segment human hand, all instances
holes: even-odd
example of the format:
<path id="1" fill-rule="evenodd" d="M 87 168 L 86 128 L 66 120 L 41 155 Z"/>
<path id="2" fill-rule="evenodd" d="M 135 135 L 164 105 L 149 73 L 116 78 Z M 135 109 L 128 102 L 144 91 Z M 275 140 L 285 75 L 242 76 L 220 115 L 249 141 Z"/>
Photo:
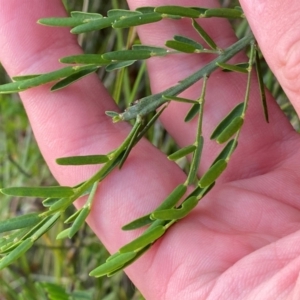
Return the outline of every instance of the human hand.
<path id="1" fill-rule="evenodd" d="M 299 192 L 298 159 L 299 138 L 269 94 L 270 124 L 266 124 L 262 116 L 260 102 L 254 78 L 250 104 L 237 149 L 226 171 L 215 187 L 190 215 L 171 228 L 163 239 L 159 241 L 140 259 L 125 271 L 147 299 L 296 299 L 300 293 L 299 276 L 300 263 L 298 245 L 300 238 L 299 226 L 300 220 L 298 197 Z M 124 123 L 113 124 L 103 113 L 107 110 L 115 110 L 115 106 L 96 76 L 91 76 L 61 91 L 50 93 L 46 85 L 21 93 L 22 98 L 41 150 L 52 172 L 62 185 L 74 185 L 89 177 L 95 171 L 92 167 L 72 169 L 56 165 L 55 158 L 63 156 L 106 153 L 118 146 L 129 132 L 129 126 Z M 133 239 L 136 233 L 120 231 L 121 226 L 150 211 L 159 204 L 174 187 L 185 180 L 185 175 L 180 169 L 146 141 L 141 141 L 129 158 L 121 172 L 114 172 L 100 185 L 88 223 L 110 251 L 115 252 L 120 246 Z M 45 72 L 56 69 L 58 58 L 80 52 L 75 39 L 66 30 L 37 26 L 36 20 L 43 17 L 64 15 L 60 0 L 44 1 L 21 1 L 12 0 L 0 6 L 0 60 L 10 75 L 18 75 Z M 285 4 L 267 0 L 262 4 L 258 1 L 241 1 L 246 14 L 265 57 L 285 89 L 297 112 L 300 108 L 298 103 L 297 30 L 299 5 L 296 0 Z M 210 77 L 205 109 L 204 132 L 208 136 L 220 118 L 242 99 L 245 85 L 245 77 L 238 74 L 223 75 L 219 73 Z M 169 58 L 167 65 L 153 59 L 148 63 L 153 93 L 163 90 L 202 66 L 205 62 L 201 56 L 198 60 Z M 194 139 L 195 123 L 177 124 L 186 114 L 186 106 L 171 104 L 161 117 L 165 126 L 181 146 L 189 144 Z M 184 21 L 165 21 L 165 26 L 155 24 L 139 27 L 139 33 L 144 44 L 160 45 L 175 34 L 190 32 L 190 24 Z M 234 40 L 234 36 L 226 20 L 205 20 L 203 23 L 220 47 L 226 47 Z M 220 149 L 214 142 L 208 142 L 200 172 L 205 171 Z M 170 4 L 208 7 L 217 5 L 217 1 L 174 1 Z M 145 5 L 162 5 L 161 1 L 133 1 L 128 1 L 132 9 Z M 193 99 L 199 95 L 199 86 L 195 85 L 184 94 Z"/>

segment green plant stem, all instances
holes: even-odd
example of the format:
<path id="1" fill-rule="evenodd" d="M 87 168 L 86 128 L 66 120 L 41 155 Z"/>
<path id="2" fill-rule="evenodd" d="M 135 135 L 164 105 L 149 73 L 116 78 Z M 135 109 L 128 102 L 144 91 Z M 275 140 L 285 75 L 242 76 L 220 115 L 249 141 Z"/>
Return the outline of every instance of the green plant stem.
<path id="1" fill-rule="evenodd" d="M 226 62 L 235 55 L 248 45 L 254 40 L 252 33 L 249 33 L 248 35 L 241 39 L 231 46 L 224 50 L 224 52 L 215 59 L 205 66 L 185 79 L 175 86 L 168 89 L 160 93 L 143 98 L 135 105 L 128 107 L 126 111 L 119 115 L 119 120 L 130 120 L 134 118 L 138 115 L 142 116 L 146 115 L 151 112 L 156 110 L 159 106 L 168 101 L 162 97 L 163 95 L 174 96 L 179 94 L 191 86 L 205 76 L 209 76 L 212 72 L 216 70 L 218 67 L 217 63 L 222 63 Z"/>
<path id="2" fill-rule="evenodd" d="M 247 110 L 250 97 L 251 77 L 253 68 L 253 64 L 255 59 L 256 54 L 255 43 L 253 40 L 251 43 L 251 47 L 249 60 L 248 73 L 246 89 L 244 103 L 243 111 L 242 116 L 244 118 L 246 111 Z M 233 143 L 230 151 L 226 159 L 227 163 L 228 162 L 232 154 L 236 148 L 238 140 L 241 130 L 243 126 L 237 131 L 235 138 L 234 139 L 234 143 Z"/>
<path id="3" fill-rule="evenodd" d="M 140 118 L 138 118 L 131 130 L 129 134 L 120 146 L 115 150 L 111 152 L 110 156 L 110 160 L 97 172 L 89 179 L 78 186 L 75 190 L 74 194 L 70 197 L 66 199 L 62 207 L 54 210 L 50 210 L 39 215 L 42 216 L 46 216 L 51 215 L 58 211 L 63 211 L 76 200 L 80 197 L 96 182 L 100 182 L 119 164 L 114 165 L 119 158 L 119 157 L 125 150 L 135 134 L 140 125 Z"/>
<path id="4" fill-rule="evenodd" d="M 190 170 L 188 175 L 187 182 L 188 185 L 192 184 L 196 176 L 199 164 L 203 146 L 202 128 L 203 116 L 205 97 L 208 76 L 205 75 L 203 79 L 203 85 L 201 95 L 198 101 L 200 106 L 200 108 L 198 120 L 198 124 L 195 143 L 193 144 L 196 146 L 196 150 L 194 152 Z"/>

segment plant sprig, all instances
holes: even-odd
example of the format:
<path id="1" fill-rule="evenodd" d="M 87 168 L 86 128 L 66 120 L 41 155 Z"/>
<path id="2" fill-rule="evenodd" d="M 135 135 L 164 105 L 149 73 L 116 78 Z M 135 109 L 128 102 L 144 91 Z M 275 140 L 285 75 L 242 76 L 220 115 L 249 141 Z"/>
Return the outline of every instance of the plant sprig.
<path id="1" fill-rule="evenodd" d="M 58 158 L 57 163 L 63 165 L 80 165 L 99 164 L 103 165 L 95 174 L 85 181 L 74 187 L 11 187 L 0 190 L 3 194 L 21 197 L 40 197 L 46 210 L 39 214 L 35 213 L 0 221 L 0 232 L 11 232 L 0 240 L 0 253 L 3 257 L 0 261 L 0 269 L 5 268 L 22 255 L 45 233 L 49 230 L 75 200 L 84 195 L 88 195 L 85 205 L 65 220 L 65 224 L 72 224 L 57 235 L 57 239 L 72 238 L 84 223 L 91 209 L 98 186 L 112 171 L 123 166 L 132 149 L 161 115 L 169 102 L 174 101 L 185 103 L 192 106 L 185 119 L 186 123 L 198 116 L 196 137 L 193 144 L 185 146 L 168 157 L 175 161 L 191 154 L 192 158 L 186 181 L 175 187 L 159 206 L 147 214 L 134 220 L 123 226 L 123 230 L 133 230 L 139 228 L 146 228 L 139 237 L 120 248 L 118 252 L 109 257 L 105 263 L 90 272 L 91 276 L 99 277 L 104 275 L 111 276 L 135 261 L 163 236 L 172 225 L 188 215 L 199 202 L 214 186 L 216 181 L 225 170 L 230 159 L 237 146 L 249 101 L 252 67 L 255 62 L 257 66 L 261 97 L 265 116 L 268 120 L 268 115 L 259 62 L 258 54 L 253 36 L 251 32 L 225 49 L 221 49 L 197 21 L 198 18 L 245 18 L 240 8 L 231 9 L 223 8 L 211 9 L 200 7 L 168 6 L 138 8 L 134 11 L 114 9 L 109 11 L 106 17 L 93 13 L 72 12 L 70 17 L 41 19 L 37 23 L 49 26 L 71 27 L 71 33 L 78 34 L 109 27 L 116 28 L 124 28 L 157 22 L 165 18 L 176 21 L 184 18 L 191 19 L 191 27 L 199 34 L 199 38 L 206 44 L 181 35 L 175 35 L 172 40 L 167 40 L 164 47 L 135 44 L 132 48 L 99 54 L 84 54 L 61 58 L 60 62 L 66 64 L 77 64 L 44 74 L 36 74 L 13 77 L 14 82 L 0 86 L 0 94 L 19 92 L 50 82 L 55 82 L 50 91 L 55 91 L 63 88 L 103 67 L 109 72 L 127 67 L 139 60 L 143 60 L 180 53 L 204 55 L 210 53 L 216 56 L 212 61 L 174 86 L 160 93 L 142 98 L 129 107 L 122 113 L 109 111 L 105 113 L 115 122 L 136 119 L 132 129 L 121 145 L 109 153 L 82 156 Z M 198 179 L 202 150 L 205 145 L 202 128 L 205 98 L 209 76 L 220 68 L 228 72 L 239 72 L 248 76 L 244 101 L 238 104 L 220 122 L 211 135 L 211 139 L 220 144 L 227 143 L 206 172 Z M 202 90 L 198 99 L 186 99 L 178 95 L 200 80 L 203 80 Z M 227 63 L 230 59 L 250 45 L 249 62 L 235 65 Z M 167 104 L 147 122 L 146 117 L 164 104 Z M 188 187 L 193 190 L 186 196 Z"/>

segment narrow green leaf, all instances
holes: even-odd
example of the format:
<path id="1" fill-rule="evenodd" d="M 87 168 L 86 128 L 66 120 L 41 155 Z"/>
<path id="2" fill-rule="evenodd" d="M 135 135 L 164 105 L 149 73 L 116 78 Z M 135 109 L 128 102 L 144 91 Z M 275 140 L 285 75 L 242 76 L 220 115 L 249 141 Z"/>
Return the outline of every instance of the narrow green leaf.
<path id="1" fill-rule="evenodd" d="M 89 69 L 83 70 L 69 76 L 56 83 L 56 84 L 51 87 L 51 91 L 55 91 L 66 87 L 71 84 L 92 73 L 96 72 L 98 69 L 97 65 L 96 67 L 92 67 Z"/>
<path id="2" fill-rule="evenodd" d="M 33 74 L 31 75 L 24 75 L 16 76 L 12 77 L 12 80 L 16 82 L 19 81 L 21 81 L 34 78 L 41 76 L 43 74 Z"/>
<path id="3" fill-rule="evenodd" d="M 41 221 L 41 225 L 40 227 L 37 225 L 34 231 L 31 232 L 30 237 L 33 241 L 36 241 L 38 239 L 53 226 L 60 216 L 60 213 L 57 213 L 53 215 L 45 218 L 45 222 L 43 224 Z"/>
<path id="4" fill-rule="evenodd" d="M 121 248 L 119 250 L 120 253 L 125 253 L 138 250 L 139 249 L 143 248 L 150 244 L 154 242 L 164 234 L 166 230 L 163 226 L 157 226 L 145 233 L 144 233 L 140 236 L 131 242 L 127 244 Z"/>
<path id="5" fill-rule="evenodd" d="M 134 50 L 139 50 L 137 51 L 144 50 L 150 51 L 151 58 L 153 56 L 165 56 L 168 52 L 168 50 L 164 48 L 160 47 L 149 46 L 141 44 L 136 44 L 132 46 L 133 51 Z"/>
<path id="6" fill-rule="evenodd" d="M 152 224 L 151 222 L 151 225 L 142 233 L 145 234 L 152 231 L 153 229 L 157 227 L 164 226 L 169 222 L 165 220 L 154 220 Z"/>
<path id="7" fill-rule="evenodd" d="M 141 15 L 138 15 L 130 17 L 116 21 L 113 25 L 113 28 L 126 28 L 134 26 L 138 26 L 140 25 L 147 24 L 160 21 L 162 18 L 161 14 L 159 14 L 154 12 L 152 13 L 145 13 Z"/>
<path id="8" fill-rule="evenodd" d="M 214 187 L 215 183 L 214 181 L 212 184 L 204 188 L 201 188 L 198 184 L 197 187 L 186 197 L 189 198 L 193 196 L 195 196 L 198 200 L 199 201 Z"/>
<path id="9" fill-rule="evenodd" d="M 127 224 L 122 227 L 122 230 L 133 230 L 150 224 L 154 221 L 150 219 L 150 214 L 148 214 L 133 221 Z"/>
<path id="10" fill-rule="evenodd" d="M 44 207 L 49 207 L 61 199 L 62 198 L 47 198 L 43 200 L 42 203 Z"/>
<path id="11" fill-rule="evenodd" d="M 14 82 L 5 84 L 0 86 L 0 94 L 3 93 L 3 94 L 8 93 L 20 92 L 25 90 L 31 88 L 44 84 L 64 78 L 76 73 L 85 69 L 89 69 L 91 67 L 89 66 L 72 66 L 74 67 L 69 66 L 55 71 L 43 74 L 39 76 L 21 81 Z"/>
<path id="12" fill-rule="evenodd" d="M 155 8 L 155 12 L 157 12 L 161 14 L 173 15 L 177 15 L 183 17 L 194 18 L 198 18 L 200 15 L 198 11 L 194 9 L 188 7 L 180 6 L 160 6 Z"/>
<path id="13" fill-rule="evenodd" d="M 114 63 L 110 63 L 110 64 L 106 66 L 106 71 L 109 72 L 123 68 L 127 67 L 135 63 L 137 61 L 135 60 L 129 60 L 127 61 L 121 61 Z"/>
<path id="14" fill-rule="evenodd" d="M 140 130 L 142 124 L 141 120 L 137 120 L 134 126 L 135 127 L 136 127 L 132 134 L 131 138 L 126 148 L 123 156 L 119 164 L 119 169 L 121 169 L 130 153 L 132 149 L 136 144 L 138 141 L 138 134 Z"/>
<path id="15" fill-rule="evenodd" d="M 190 121 L 198 114 L 199 114 L 200 109 L 200 105 L 199 103 L 195 103 L 191 108 L 187 114 L 184 120 L 185 122 L 189 122 Z"/>
<path id="16" fill-rule="evenodd" d="M 112 25 L 116 20 L 116 18 L 114 17 L 103 17 L 105 18 L 97 19 L 93 20 L 87 23 L 79 25 L 75 27 L 71 30 L 71 33 L 75 34 L 79 34 L 92 31 L 99 30 L 112 26 Z"/>
<path id="17" fill-rule="evenodd" d="M 186 185 L 180 183 L 163 201 L 154 211 L 162 210 L 172 208 L 176 205 L 185 193 L 187 189 Z M 146 225 L 154 223 L 152 222 L 154 221 L 150 219 L 150 214 L 148 214 L 135 220 L 129 223 L 122 227 L 123 230 L 130 230 L 139 228 Z M 161 223 L 157 225 L 161 226 Z M 152 227 L 148 229 L 152 230 Z"/>
<path id="18" fill-rule="evenodd" d="M 4 269 L 5 268 L 9 265 L 15 261 L 31 248 L 33 244 L 33 242 L 31 239 L 27 239 L 21 243 L 12 251 L 10 253 L 0 260 L 0 270 Z"/>
<path id="19" fill-rule="evenodd" d="M 68 238 L 69 236 L 69 235 L 71 228 L 68 228 L 62 231 L 56 236 L 56 240 Z"/>
<path id="20" fill-rule="evenodd" d="M 227 142 L 242 126 L 244 122 L 244 119 L 241 117 L 237 117 L 232 120 L 232 121 L 220 134 L 217 138 L 216 141 L 221 144 L 222 143 Z"/>
<path id="21" fill-rule="evenodd" d="M 106 155 L 89 155 L 85 156 L 78 156 L 64 157 L 56 159 L 56 163 L 60 165 L 83 165 L 98 164 L 102 164 L 107 162 L 108 160 L 109 162 L 109 157 Z"/>
<path id="22" fill-rule="evenodd" d="M 26 227 L 15 231 L 10 232 L 9 234 L 5 234 L 1 239 L 0 237 L 0 251 L 9 244 L 14 244 L 21 239 L 28 230 L 28 228 Z"/>
<path id="23" fill-rule="evenodd" d="M 32 226 L 36 225 L 41 219 L 37 213 L 31 213 L 29 214 L 28 214 L 12 218 L 5 220 L 0 221 L 0 233 L 2 233 L 4 232 L 18 229 Z"/>
<path id="24" fill-rule="evenodd" d="M 53 211 L 62 210 L 63 210 L 71 204 L 69 198 L 61 198 L 52 205 L 49 208 L 49 210 L 53 212 Z"/>
<path id="25" fill-rule="evenodd" d="M 229 141 L 217 157 L 212 164 L 212 165 L 216 163 L 218 161 L 222 159 L 225 160 L 228 158 L 228 155 L 235 150 L 237 146 L 237 142 L 233 139 L 230 141 Z"/>
<path id="26" fill-rule="evenodd" d="M 187 103 L 195 104 L 199 104 L 199 102 L 197 101 L 184 98 L 173 96 L 163 95 L 162 97 L 167 100 L 172 101 L 182 102 Z"/>
<path id="27" fill-rule="evenodd" d="M 16 248 L 22 243 L 22 240 L 15 240 L 17 241 L 13 241 L 8 243 L 1 247 L 0 252 L 1 255 L 3 255 L 7 254 L 11 252 Z"/>
<path id="28" fill-rule="evenodd" d="M 204 143 L 204 139 L 202 135 L 199 139 L 199 142 L 194 152 L 191 164 L 190 169 L 188 176 L 188 185 L 193 184 L 193 183 L 196 178 L 199 166 L 203 148 Z"/>
<path id="29" fill-rule="evenodd" d="M 110 60 L 106 60 L 102 58 L 102 55 L 98 54 L 83 54 L 81 55 L 77 55 L 64 57 L 59 60 L 61 63 L 72 64 L 94 64 L 98 66 L 105 66 L 112 62 Z"/>
<path id="30" fill-rule="evenodd" d="M 142 15 L 142 13 L 138 11 L 134 11 L 122 9 L 112 9 L 108 11 L 107 14 L 108 17 L 114 17 L 120 19 L 138 15 Z"/>
<path id="31" fill-rule="evenodd" d="M 72 27 L 80 25 L 83 23 L 83 19 L 79 18 L 66 17 L 64 18 L 58 18 L 54 17 L 56 18 L 43 18 L 38 20 L 38 24 L 49 26 L 62 27 Z"/>
<path id="32" fill-rule="evenodd" d="M 116 51 L 108 52 L 102 55 L 102 58 L 106 60 L 123 61 L 134 60 L 138 60 L 147 59 L 151 57 L 151 52 L 147 50 L 118 50 L 120 51 Z"/>
<path id="33" fill-rule="evenodd" d="M 175 206 L 180 200 L 187 190 L 187 186 L 183 184 L 179 184 L 163 201 L 154 211 L 157 211 L 171 208 Z"/>
<path id="34" fill-rule="evenodd" d="M 96 19 L 100 19 L 104 17 L 100 14 L 96 13 L 91 13 L 79 11 L 72 11 L 71 13 L 71 17 L 74 18 L 79 18 L 85 20 Z"/>
<path id="35" fill-rule="evenodd" d="M 66 224 L 73 223 L 74 221 L 77 217 L 81 211 L 81 209 L 76 210 L 70 217 L 69 217 L 63 222 Z"/>
<path id="36" fill-rule="evenodd" d="M 140 7 L 135 10 L 144 14 L 149 13 L 153 13 L 155 9 L 155 7 L 150 6 L 146 6 L 144 7 Z"/>
<path id="37" fill-rule="evenodd" d="M 90 211 L 90 207 L 87 206 L 87 207 L 82 208 L 79 214 L 72 225 L 70 229 L 70 231 L 68 237 L 71 238 L 73 237 L 84 223 Z"/>
<path id="38" fill-rule="evenodd" d="M 214 130 L 210 138 L 211 139 L 217 139 L 217 138 L 224 130 L 236 117 L 240 117 L 242 115 L 244 107 L 244 102 L 242 102 L 233 108 L 233 109 L 217 126 Z"/>
<path id="39" fill-rule="evenodd" d="M 263 79 L 263 75 L 261 65 L 258 51 L 255 51 L 256 72 L 257 74 L 259 86 L 260 95 L 263 108 L 264 116 L 267 123 L 269 123 L 268 107 L 267 106 L 265 90 Z"/>
<path id="40" fill-rule="evenodd" d="M 153 125 L 158 119 L 166 108 L 168 106 L 166 105 L 163 107 L 158 111 L 156 113 L 144 127 L 139 133 L 138 137 L 137 137 L 136 141 L 138 141 L 142 138 L 144 137 L 147 132 Z"/>
<path id="41" fill-rule="evenodd" d="M 208 169 L 208 170 L 202 177 L 199 182 L 200 187 L 206 187 L 212 184 L 222 173 L 226 168 L 227 167 L 227 163 L 225 160 L 221 159 L 220 159 Z"/>
<path id="42" fill-rule="evenodd" d="M 53 186 L 49 187 L 14 187 L 4 188 L 0 190 L 3 194 L 11 196 L 26 197 L 36 197 L 45 198 L 52 197 L 50 198 L 61 197 L 69 197 L 73 195 L 74 193 L 73 189 L 71 187 L 59 186 Z"/>
<path id="43" fill-rule="evenodd" d="M 128 252 L 126 253 L 121 253 L 110 260 L 101 265 L 93 270 L 89 273 L 90 276 L 99 277 L 103 276 L 116 270 L 120 268 L 127 262 L 131 260 L 136 256 L 136 252 Z"/>
<path id="44" fill-rule="evenodd" d="M 217 50 L 218 48 L 216 44 L 213 40 L 203 28 L 193 19 L 192 23 L 194 28 L 202 38 L 212 49 Z"/>
<path id="45" fill-rule="evenodd" d="M 204 16 L 208 18 L 213 17 L 230 18 L 228 19 L 237 18 L 244 18 L 244 15 L 242 11 L 237 9 L 225 8 L 218 8 L 214 9 L 207 9 L 205 12 Z"/>
<path id="46" fill-rule="evenodd" d="M 196 49 L 201 50 L 203 49 L 203 46 L 201 44 L 194 40 L 190 38 L 184 36 L 178 35 L 173 36 L 174 40 L 180 42 L 191 45 L 192 46 Z"/>
<path id="47" fill-rule="evenodd" d="M 196 49 L 193 45 L 187 44 L 179 41 L 173 40 L 169 40 L 164 44 L 168 47 L 175 50 L 186 53 L 195 53 Z"/>
<path id="48" fill-rule="evenodd" d="M 65 291 L 63 287 L 57 284 L 47 282 L 44 282 L 40 283 L 43 289 L 44 288 L 46 290 L 47 294 L 47 299 L 52 300 L 77 300 L 72 297 L 72 299 L 69 294 Z M 84 300 L 83 298 L 80 300 Z"/>
<path id="49" fill-rule="evenodd" d="M 186 156 L 191 153 L 195 151 L 196 147 L 195 145 L 189 145 L 187 146 L 182 148 L 168 156 L 168 159 L 174 161 Z"/>
<path id="50" fill-rule="evenodd" d="M 110 277 L 114 275 L 120 271 L 124 269 L 128 266 L 130 265 L 143 255 L 146 251 L 150 249 L 151 245 L 149 245 L 145 247 L 136 252 L 135 251 L 136 255 L 136 256 L 129 260 L 123 265 L 122 266 L 121 268 L 114 270 L 114 271 L 107 274 L 107 277 Z"/>
<path id="51" fill-rule="evenodd" d="M 248 71 L 247 67 L 242 67 L 238 65 L 234 65 L 225 63 L 222 63 L 218 62 L 217 65 L 224 70 L 237 72 L 242 73 L 243 73 L 247 74 L 248 72 Z"/>
<path id="52" fill-rule="evenodd" d="M 105 111 L 105 114 L 110 117 L 112 118 L 119 117 L 119 113 L 112 111 Z"/>
<path id="53" fill-rule="evenodd" d="M 244 73 L 246 72 L 242 71 L 246 69 L 248 74 L 249 63 L 247 62 L 245 63 L 240 63 L 233 65 L 229 64 L 229 68 L 231 68 L 233 66 L 239 67 L 239 68 L 235 70 L 238 70 L 238 72 Z M 234 70 L 223 68 L 223 70 L 221 71 L 225 72 L 229 72 L 236 71 Z M 227 67 L 226 65 L 228 64 L 225 64 L 226 68 Z"/>
<path id="54" fill-rule="evenodd" d="M 183 218 L 187 215 L 188 215 L 191 210 L 197 205 L 198 201 L 197 197 L 193 196 L 185 200 L 182 204 L 180 208 L 176 209 L 168 209 L 164 210 L 156 211 L 151 214 L 151 218 L 155 219 L 166 220 L 177 220 Z"/>

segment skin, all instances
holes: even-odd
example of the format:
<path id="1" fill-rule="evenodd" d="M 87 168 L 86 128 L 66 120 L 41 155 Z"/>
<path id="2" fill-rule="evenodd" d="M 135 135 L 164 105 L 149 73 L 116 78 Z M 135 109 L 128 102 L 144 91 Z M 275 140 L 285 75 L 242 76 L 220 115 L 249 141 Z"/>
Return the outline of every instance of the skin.
<path id="1" fill-rule="evenodd" d="M 163 239 L 155 244 L 148 253 L 125 271 L 147 299 L 299 299 L 300 289 L 300 230 L 300 192 L 299 159 L 300 139 L 270 95 L 267 96 L 271 124 L 264 122 L 255 76 L 253 76 L 250 105 L 237 150 L 234 154 L 228 168 L 215 187 L 189 216 L 171 228 Z M 89 177 L 96 169 L 89 167 L 63 167 L 55 164 L 55 158 L 63 156 L 106 153 L 119 145 L 129 131 L 129 125 L 123 123 L 113 124 L 104 114 L 104 110 L 116 110 L 115 105 L 96 76 L 90 76 L 65 89 L 54 93 L 49 93 L 49 86 L 44 86 L 20 93 L 40 148 L 53 174 L 62 185 L 74 185 Z M 185 174 L 158 150 L 145 141 L 141 141 L 129 158 L 121 172 L 113 172 L 99 187 L 88 223 L 110 252 L 114 252 L 125 243 L 137 236 L 137 232 L 122 232 L 120 227 L 131 220 L 148 212 L 160 203 L 176 185 L 185 180 Z M 44 27 L 36 24 L 37 18 L 66 15 L 59 0 L 45 1 L 38 0 L 2 1 L 0 8 L 0 59 L 10 76 L 44 72 L 59 68 L 58 58 L 81 52 L 75 37 L 66 29 Z M 298 113 L 300 109 L 299 52 L 299 1 L 241 0 L 241 4 L 266 59 Z M 199 174 L 206 170 L 221 148 L 207 138 L 218 121 L 235 105 L 243 99 L 246 79 L 244 75 L 217 73 L 209 79 L 205 108 L 204 129 L 207 144 Z M 161 91 L 205 64 L 207 58 L 200 56 L 189 58 L 182 55 L 180 61 L 175 58 L 152 59 L 148 65 L 153 93 Z M 175 34 L 185 34 L 196 38 L 188 21 L 166 21 L 159 24 L 144 25 L 139 28 L 140 37 L 145 44 L 161 45 Z M 171 104 L 160 119 L 181 147 L 193 141 L 196 123 L 178 124 L 189 108 L 183 104 Z M 236 40 L 226 20 L 203 20 L 202 24 L 222 48 Z M 217 1 L 179 1 L 136 1 L 130 0 L 129 4 L 132 9 L 139 6 L 166 4 L 192 6 L 217 7 Z M 185 92 L 182 96 L 196 98 L 199 94 L 199 84 Z M 82 201 L 77 201 L 76 206 L 82 205 Z M 246 60 L 240 55 L 238 61 Z"/>

